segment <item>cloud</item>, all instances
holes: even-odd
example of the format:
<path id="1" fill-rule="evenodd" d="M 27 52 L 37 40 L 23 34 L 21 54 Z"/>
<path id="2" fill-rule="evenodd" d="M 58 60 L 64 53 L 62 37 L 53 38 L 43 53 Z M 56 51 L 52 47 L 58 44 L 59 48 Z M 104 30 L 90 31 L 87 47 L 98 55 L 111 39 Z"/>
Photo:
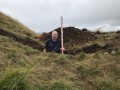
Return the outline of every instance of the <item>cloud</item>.
<path id="1" fill-rule="evenodd" d="M 113 26 L 118 27 L 119 27 L 120 19 L 120 14 L 119 10 L 120 6 L 120 0 L 0 0 L 0 11 L 1 11 L 20 21 L 21 22 L 36 32 L 43 32 L 50 31 L 60 26 L 60 16 L 63 16 L 64 20 L 64 26 L 74 26 L 83 28 L 84 27 L 91 27 L 104 25 L 108 24 L 107 25 L 112 28 Z"/>

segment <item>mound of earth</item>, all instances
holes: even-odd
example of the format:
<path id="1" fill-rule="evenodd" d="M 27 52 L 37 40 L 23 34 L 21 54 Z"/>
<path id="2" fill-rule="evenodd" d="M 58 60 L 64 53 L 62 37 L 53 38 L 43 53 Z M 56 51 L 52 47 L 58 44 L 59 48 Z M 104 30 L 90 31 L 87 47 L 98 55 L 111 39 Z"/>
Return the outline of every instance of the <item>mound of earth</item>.
<path id="1" fill-rule="evenodd" d="M 76 45 L 81 45 L 90 41 L 92 41 L 96 39 L 97 37 L 89 31 L 87 30 L 81 30 L 77 28 L 73 27 L 65 27 L 64 29 L 63 27 L 63 31 L 64 35 L 63 33 L 64 41 L 64 45 L 68 47 L 69 46 L 70 47 Z M 45 42 L 52 37 L 51 36 L 52 31 L 48 33 L 44 33 L 39 37 L 40 39 L 41 40 Z M 54 29 L 58 32 L 59 35 L 58 37 L 60 40 L 61 36 L 61 28 L 56 28 L 58 29 Z"/>

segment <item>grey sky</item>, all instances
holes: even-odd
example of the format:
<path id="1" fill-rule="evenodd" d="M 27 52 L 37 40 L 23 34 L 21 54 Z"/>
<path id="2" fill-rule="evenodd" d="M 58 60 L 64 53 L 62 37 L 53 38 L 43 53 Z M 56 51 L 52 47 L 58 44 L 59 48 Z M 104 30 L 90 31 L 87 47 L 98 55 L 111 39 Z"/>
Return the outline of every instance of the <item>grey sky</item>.
<path id="1" fill-rule="evenodd" d="M 27 26 L 31 29 L 36 32 L 47 32 L 52 30 L 60 26 L 60 16 L 63 16 L 64 20 L 64 26 L 74 26 L 79 28 L 83 28 L 85 27 L 93 30 L 94 29 L 100 27 L 104 29 L 102 30 L 115 30 L 120 29 L 120 14 L 119 10 L 120 6 L 120 0 L 0 0 L 0 11 L 4 12 L 5 13 L 18 20 Z"/>

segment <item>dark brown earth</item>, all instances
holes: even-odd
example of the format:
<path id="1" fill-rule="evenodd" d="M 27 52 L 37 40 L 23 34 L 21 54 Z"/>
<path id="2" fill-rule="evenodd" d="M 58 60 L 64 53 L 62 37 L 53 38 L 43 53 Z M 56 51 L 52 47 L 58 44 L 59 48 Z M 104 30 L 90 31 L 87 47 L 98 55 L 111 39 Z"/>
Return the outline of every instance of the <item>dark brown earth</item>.
<path id="1" fill-rule="evenodd" d="M 91 32 L 89 31 L 85 28 L 81 30 L 77 28 L 73 27 L 66 27 L 63 29 L 64 37 L 64 46 L 66 49 L 67 50 L 63 53 L 67 54 L 71 54 L 74 55 L 79 53 L 81 52 L 90 53 L 94 53 L 100 51 L 111 53 L 112 51 L 116 51 L 118 49 L 116 48 L 115 48 L 112 42 L 114 42 L 114 40 L 112 41 L 110 40 L 111 43 L 110 43 L 106 41 L 105 40 L 106 44 L 102 45 L 102 46 L 97 43 L 94 43 L 90 45 L 86 46 L 83 46 L 87 43 L 94 42 L 94 41 L 99 39 L 96 33 Z M 42 42 L 43 40 L 44 44 L 47 40 L 51 39 L 51 35 L 52 31 L 48 33 L 44 33 L 39 37 Z M 61 37 L 61 30 L 60 28 L 56 28 L 58 29 L 54 29 L 58 32 L 59 36 L 58 38 L 60 39 Z M 118 38 L 116 39 L 120 38 L 120 36 L 119 38 L 120 34 L 119 34 L 114 38 Z M 74 47 L 76 48 L 73 48 Z"/>
<path id="2" fill-rule="evenodd" d="M 66 48 L 67 46 L 69 50 L 69 47 L 77 45 L 81 45 L 87 43 L 87 42 L 95 40 L 97 37 L 89 31 L 87 29 L 83 29 L 81 30 L 77 28 L 73 27 L 67 27 L 63 28 L 63 30 L 64 36 L 63 34 L 64 40 L 64 44 Z M 45 42 L 50 39 L 51 39 L 51 35 L 52 31 L 48 33 L 44 33 L 39 37 L 41 41 Z M 59 37 L 57 38 L 61 39 L 61 29 L 60 28 L 56 28 L 58 29 L 54 29 L 57 31 L 59 35 Z"/>
<path id="3" fill-rule="evenodd" d="M 30 38 L 26 38 L 28 37 L 24 38 L 20 37 L 20 36 L 13 34 L 2 29 L 0 29 L 0 35 L 6 36 L 11 38 L 16 41 L 25 45 L 27 45 L 35 49 L 37 49 L 41 51 L 43 51 L 44 47 L 44 46 L 38 43 Z"/>
<path id="4" fill-rule="evenodd" d="M 72 27 L 68 27 L 64 28 L 64 44 L 65 48 L 69 46 L 67 45 L 70 45 L 69 48 L 67 48 L 65 52 L 63 53 L 68 54 L 74 55 L 77 54 L 81 52 L 90 53 L 94 53 L 98 51 L 103 51 L 111 53 L 112 51 L 116 51 L 117 50 L 112 43 L 106 43 L 106 44 L 102 46 L 96 43 L 91 45 L 85 46 L 84 45 L 86 43 L 90 41 L 93 41 L 97 39 L 97 37 L 91 32 L 86 29 L 82 29 L 82 30 Z M 0 30 L 0 35 L 6 36 L 11 38 L 16 41 L 25 45 L 27 45 L 35 49 L 37 49 L 41 51 L 43 51 L 44 47 L 44 46 L 34 40 L 30 38 L 22 38 L 21 36 L 17 35 L 14 34 L 5 30 L 1 29 Z M 51 36 L 52 31 L 48 33 L 44 33 L 38 38 L 44 42 L 45 42 L 52 37 Z M 83 46 L 81 48 L 79 47 L 75 49 L 71 49 L 70 47 L 80 44 L 82 45 L 83 44 Z M 61 31 L 60 33 L 60 28 L 56 29 L 55 29 L 59 34 L 59 38 L 60 40 Z M 115 39 L 119 39 L 120 34 L 117 34 L 115 38 Z"/>
<path id="5" fill-rule="evenodd" d="M 111 53 L 113 51 L 117 51 L 118 49 L 114 47 L 115 46 L 111 43 L 108 44 L 108 43 L 102 46 L 96 43 L 88 46 L 83 46 L 83 47 L 72 50 L 67 50 L 66 49 L 65 54 L 69 54 L 73 55 L 77 54 L 81 52 L 90 53 L 94 53 L 100 51 Z"/>
<path id="6" fill-rule="evenodd" d="M 72 27 L 67 27 L 65 28 L 64 29 L 64 44 L 65 48 L 68 47 L 64 53 L 67 54 L 75 55 L 76 54 L 81 52 L 90 53 L 94 53 L 98 51 L 103 51 L 111 53 L 111 51 L 115 51 L 117 50 L 112 43 L 107 43 L 103 46 L 100 45 L 96 43 L 88 46 L 82 46 L 81 48 L 79 47 L 75 49 L 71 49 L 71 47 L 75 46 L 80 44 L 83 45 L 88 42 L 91 41 L 93 41 L 97 39 L 97 38 L 94 33 L 93 35 L 92 32 L 91 32 L 86 29 L 82 29 L 82 30 Z M 5 30 L 1 29 L 0 30 L 0 35 L 6 36 L 12 38 L 14 39 L 12 40 L 14 40 L 25 45 L 27 45 L 35 49 L 37 49 L 41 51 L 43 51 L 44 47 L 44 46 L 30 38 L 22 38 L 21 36 L 17 35 L 14 34 Z M 44 33 L 39 37 L 41 41 L 45 42 L 52 37 L 51 36 L 52 31 L 48 33 Z M 61 32 L 60 28 L 56 28 L 58 29 L 54 29 L 59 33 L 59 40 L 60 38 L 61 33 L 60 30 Z M 115 39 L 118 39 L 120 35 L 119 33 L 118 35 L 116 35 Z M 68 46 L 69 44 L 69 48 Z"/>

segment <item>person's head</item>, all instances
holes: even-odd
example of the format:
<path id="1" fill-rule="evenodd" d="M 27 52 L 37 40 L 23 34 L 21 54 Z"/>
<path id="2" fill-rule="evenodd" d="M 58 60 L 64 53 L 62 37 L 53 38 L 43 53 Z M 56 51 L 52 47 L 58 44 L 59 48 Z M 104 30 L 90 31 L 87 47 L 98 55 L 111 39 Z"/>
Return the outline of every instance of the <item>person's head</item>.
<path id="1" fill-rule="evenodd" d="M 53 31 L 52 34 L 52 40 L 55 41 L 58 39 L 58 32 L 57 31 Z"/>

